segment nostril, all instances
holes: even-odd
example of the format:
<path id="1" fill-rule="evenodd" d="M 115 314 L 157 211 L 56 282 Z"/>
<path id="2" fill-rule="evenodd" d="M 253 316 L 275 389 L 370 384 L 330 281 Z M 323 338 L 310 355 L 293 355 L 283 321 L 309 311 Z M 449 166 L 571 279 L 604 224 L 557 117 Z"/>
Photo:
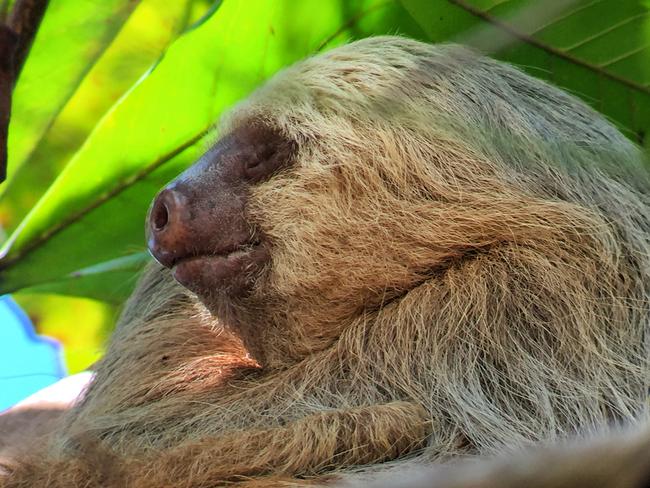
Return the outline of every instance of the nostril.
<path id="1" fill-rule="evenodd" d="M 154 200 L 150 209 L 146 226 L 147 244 L 152 255 L 161 265 L 171 268 L 178 259 L 187 254 L 192 243 L 192 237 L 197 233 L 191 221 L 191 205 L 184 193 L 173 186 L 169 186 L 160 192 Z"/>
<path id="2" fill-rule="evenodd" d="M 158 232 L 162 230 L 167 226 L 169 219 L 169 211 L 167 205 L 164 201 L 158 201 L 153 211 L 152 220 L 153 226 L 153 230 Z"/>

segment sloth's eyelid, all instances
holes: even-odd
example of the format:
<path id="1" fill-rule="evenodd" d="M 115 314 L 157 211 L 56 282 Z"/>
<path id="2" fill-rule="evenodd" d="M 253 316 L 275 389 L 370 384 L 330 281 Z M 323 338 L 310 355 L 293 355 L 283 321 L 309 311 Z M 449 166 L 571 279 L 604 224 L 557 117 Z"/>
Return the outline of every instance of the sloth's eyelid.
<path id="1" fill-rule="evenodd" d="M 247 159 L 246 157 L 245 165 L 247 169 L 250 169 L 255 168 L 261 165 L 264 161 L 264 159 L 260 157 L 248 157 Z"/>
<path id="2" fill-rule="evenodd" d="M 274 144 L 266 144 L 262 146 L 258 152 L 260 159 L 269 159 L 273 157 L 276 153 L 277 151 L 277 146 Z"/>

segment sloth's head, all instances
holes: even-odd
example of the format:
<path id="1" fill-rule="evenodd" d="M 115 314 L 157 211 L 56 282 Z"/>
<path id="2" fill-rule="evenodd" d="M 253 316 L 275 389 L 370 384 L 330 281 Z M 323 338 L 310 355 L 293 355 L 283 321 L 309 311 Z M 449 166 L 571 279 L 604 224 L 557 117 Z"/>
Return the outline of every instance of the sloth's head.
<path id="1" fill-rule="evenodd" d="M 202 158 L 163 190 L 154 201 L 149 216 L 149 247 L 157 260 L 172 271 L 176 280 L 199 296 L 212 311 L 256 309 L 261 315 L 298 315 L 301 323 L 314 327 L 310 333 L 321 335 L 363 312 L 379 308 L 457 263 L 505 242 L 553 239 L 551 234 L 564 232 L 561 216 L 569 211 L 557 202 L 571 199 L 574 173 L 559 161 L 596 146 L 630 152 L 634 150 L 615 129 L 577 100 L 510 67 L 456 46 L 434 46 L 396 37 L 366 39 L 303 61 L 279 74 L 231 112 L 221 123 L 220 138 Z M 530 224 L 537 216 L 546 222 L 555 219 L 558 227 Z M 580 218 L 571 216 L 571 227 L 581 227 Z"/>

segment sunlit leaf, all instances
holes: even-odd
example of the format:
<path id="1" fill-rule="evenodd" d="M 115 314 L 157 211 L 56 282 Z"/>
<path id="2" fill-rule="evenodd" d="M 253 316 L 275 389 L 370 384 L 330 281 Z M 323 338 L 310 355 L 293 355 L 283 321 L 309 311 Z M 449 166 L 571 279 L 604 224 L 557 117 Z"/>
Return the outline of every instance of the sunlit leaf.
<path id="1" fill-rule="evenodd" d="M 138 2 L 133 0 L 103 0 L 99 2 L 81 2 L 77 0 L 58 0 L 50 2 L 14 91 L 9 137 L 8 179 L 0 188 L 5 188 L 10 184 L 12 175 L 27 158 L 58 112 L 75 90 L 81 80 L 111 41 Z"/>
<path id="2" fill-rule="evenodd" d="M 41 105 L 40 110 L 54 109 L 51 120 L 32 144 L 28 157 L 22 162 L 12 160 L 12 177 L 10 183 L 0 186 L 0 225 L 8 232 L 13 231 L 20 221 L 35 204 L 104 114 L 149 68 L 159 57 L 172 40 L 200 13 L 206 11 L 208 4 L 194 0 L 179 0 L 172 2 L 165 0 L 141 0 L 113 40 L 78 84 L 74 92 L 62 106 Z M 11 123 L 13 128 L 27 126 L 33 131 L 31 115 L 24 110 L 15 113 Z M 18 131 L 12 141 L 32 141 L 31 135 Z M 19 92 L 15 104 L 26 105 Z M 12 145 L 9 152 L 17 157 Z M 23 95 L 32 96 L 23 90 Z M 58 47 L 47 45 L 51 49 Z"/>

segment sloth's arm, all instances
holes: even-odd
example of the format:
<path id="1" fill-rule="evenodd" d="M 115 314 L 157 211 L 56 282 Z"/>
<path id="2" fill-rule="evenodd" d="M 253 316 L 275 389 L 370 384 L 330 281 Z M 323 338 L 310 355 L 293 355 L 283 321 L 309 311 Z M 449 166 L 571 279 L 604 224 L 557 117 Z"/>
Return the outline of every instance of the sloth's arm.
<path id="1" fill-rule="evenodd" d="M 431 429 L 430 417 L 422 407 L 409 402 L 393 402 L 388 404 L 338 410 L 315 414 L 280 427 L 237 432 L 216 438 L 208 438 L 179 446 L 167 451 L 157 452 L 154 458 L 140 461 L 143 466 L 128 470 L 136 476 L 133 485 L 139 488 L 160 486 L 191 479 L 193 484 L 184 486 L 206 486 L 253 476 L 272 474 L 276 476 L 304 476 L 315 475 L 332 465 L 338 467 L 376 463 L 397 458 L 424 446 Z"/>
<path id="2" fill-rule="evenodd" d="M 338 410 L 315 414 L 280 427 L 241 431 L 214 438 L 210 437 L 163 450 L 150 451 L 141 458 L 124 458 L 111 452 L 95 441 L 79 439 L 76 456 L 59 459 L 25 459 L 17 465 L 6 467 L 10 475 L 4 479 L 0 473 L 0 488 L 19 488 L 37 486 L 86 486 L 90 488 L 115 488 L 125 486 L 132 488 L 156 488 L 162 486 L 182 486 L 186 488 L 210 486 L 220 486 L 225 483 L 250 480 L 245 486 L 283 486 L 283 480 L 290 484 L 292 476 L 315 477 L 314 482 L 322 482 L 328 479 L 318 476 L 332 466 L 341 467 L 376 463 L 397 458 L 424 446 L 431 429 L 430 417 L 422 407 L 408 402 L 393 402 L 388 404 Z M 272 475 L 257 481 L 249 478 L 264 475 Z"/>

